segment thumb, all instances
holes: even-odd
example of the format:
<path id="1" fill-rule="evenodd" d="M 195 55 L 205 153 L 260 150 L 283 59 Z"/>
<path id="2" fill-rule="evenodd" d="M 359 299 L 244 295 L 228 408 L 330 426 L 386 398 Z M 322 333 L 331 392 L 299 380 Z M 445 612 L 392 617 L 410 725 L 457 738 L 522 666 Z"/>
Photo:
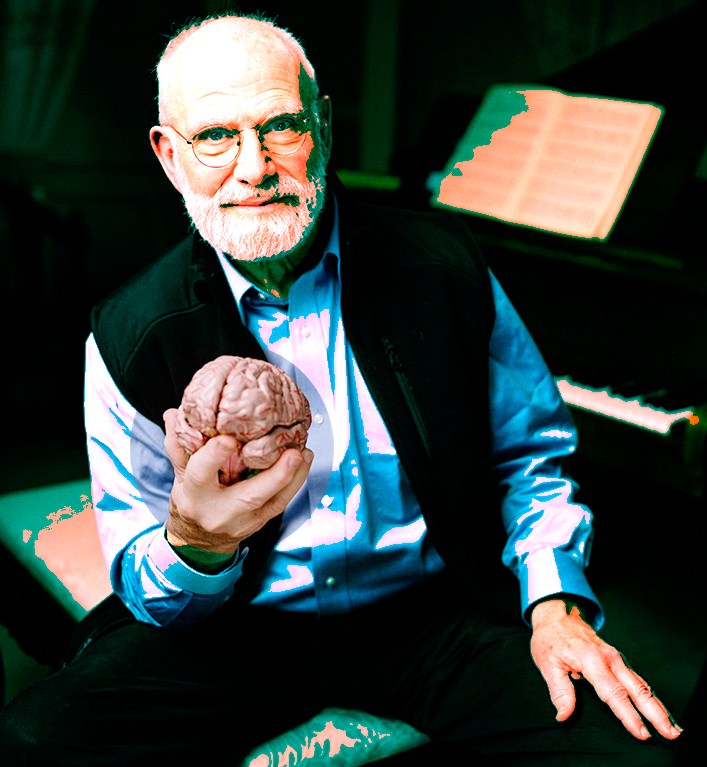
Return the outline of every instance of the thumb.
<path id="1" fill-rule="evenodd" d="M 188 474 L 195 483 L 207 485 L 214 481 L 218 482 L 219 472 L 234 453 L 238 451 L 239 443 L 235 436 L 228 434 L 220 434 L 207 440 L 204 446 L 195 451 L 189 458 Z"/>
<path id="2" fill-rule="evenodd" d="M 552 667 L 549 671 L 543 672 L 549 691 L 551 700 L 557 711 L 556 721 L 564 721 L 569 718 L 575 709 L 576 697 L 574 686 L 567 674 L 558 668 Z"/>

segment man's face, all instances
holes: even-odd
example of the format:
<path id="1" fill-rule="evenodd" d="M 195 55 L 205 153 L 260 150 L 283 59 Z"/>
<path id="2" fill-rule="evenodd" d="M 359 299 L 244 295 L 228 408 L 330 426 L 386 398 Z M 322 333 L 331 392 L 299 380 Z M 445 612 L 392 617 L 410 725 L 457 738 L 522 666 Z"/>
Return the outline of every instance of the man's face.
<path id="1" fill-rule="evenodd" d="M 176 53 L 170 83 L 172 117 L 169 123 L 188 139 L 212 125 L 240 129 L 241 146 L 236 160 L 222 169 L 207 167 L 197 160 L 190 145 L 172 131 L 174 145 L 172 180 L 181 193 L 191 220 L 203 237 L 215 247 L 237 259 L 247 261 L 290 253 L 310 237 L 323 205 L 327 148 L 321 145 L 316 127 L 306 133 L 303 145 L 292 155 L 276 155 L 263 148 L 256 131 L 250 129 L 278 115 L 300 113 L 307 105 L 299 94 L 307 92 L 306 78 L 294 53 L 278 40 L 248 38 L 235 40 L 228 34 L 203 34 L 211 31 L 207 26 L 185 42 Z"/>

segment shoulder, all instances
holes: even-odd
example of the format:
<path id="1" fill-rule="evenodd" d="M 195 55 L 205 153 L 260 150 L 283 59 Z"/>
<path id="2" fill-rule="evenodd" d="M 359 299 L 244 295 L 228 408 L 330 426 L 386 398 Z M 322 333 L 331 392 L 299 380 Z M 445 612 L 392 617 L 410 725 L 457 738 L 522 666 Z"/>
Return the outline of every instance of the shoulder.
<path id="1" fill-rule="evenodd" d="M 470 227 L 459 214 L 444 210 L 416 210 L 390 205 L 357 202 L 347 212 L 345 231 L 349 244 L 361 243 L 363 247 L 370 247 L 375 242 L 377 250 L 384 250 L 390 258 L 400 257 L 410 261 L 454 265 L 479 268 L 486 266 L 483 254 Z"/>
<path id="2" fill-rule="evenodd" d="M 98 303 L 92 310 L 92 324 L 100 330 L 105 323 L 120 319 L 146 319 L 151 316 L 156 316 L 174 306 L 175 301 L 179 304 L 189 303 L 190 283 L 190 268 L 192 259 L 193 237 L 188 237 L 166 254 L 147 265 Z"/>
<path id="3" fill-rule="evenodd" d="M 395 315 L 401 316 L 408 325 L 415 316 L 416 322 L 441 328 L 468 315 L 470 324 L 484 329 L 488 336 L 494 321 L 495 309 L 489 269 L 469 226 L 454 213 L 434 210 L 419 211 L 383 205 L 356 202 L 350 209 L 346 209 L 341 234 L 341 264 L 342 296 L 352 328 L 354 317 L 369 329 L 377 321 L 386 322 Z M 370 290 L 373 284 L 383 287 L 379 292 Z M 362 302 L 355 299 L 364 294 L 368 301 Z"/>
<path id="4" fill-rule="evenodd" d="M 131 366 L 138 352 L 151 349 L 151 344 L 157 339 L 176 335 L 176 325 L 199 312 L 202 305 L 195 293 L 195 282 L 193 260 L 194 238 L 190 236 L 169 252 L 146 266 L 96 305 L 91 312 L 91 328 L 95 341 L 109 371 L 116 381 L 123 382 L 126 370 Z"/>
<path id="5" fill-rule="evenodd" d="M 473 282 L 490 291 L 487 263 L 469 225 L 453 212 L 432 210 L 412 210 L 393 206 L 356 203 L 349 213 L 350 217 L 345 225 L 342 245 L 351 252 L 347 271 L 369 270 L 375 265 L 376 272 L 386 274 L 388 279 L 398 280 L 404 275 L 419 282 L 425 280 L 449 279 L 463 283 Z"/>

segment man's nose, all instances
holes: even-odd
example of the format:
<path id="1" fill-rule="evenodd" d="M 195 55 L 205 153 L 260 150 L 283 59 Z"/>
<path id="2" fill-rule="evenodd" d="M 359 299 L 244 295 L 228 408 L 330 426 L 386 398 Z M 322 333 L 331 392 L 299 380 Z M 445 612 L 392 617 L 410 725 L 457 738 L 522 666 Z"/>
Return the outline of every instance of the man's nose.
<path id="1" fill-rule="evenodd" d="M 233 170 L 234 176 L 242 183 L 256 186 L 261 183 L 266 176 L 272 174 L 268 169 L 272 162 L 267 150 L 261 142 L 259 132 L 254 128 L 241 130 L 239 138 L 241 142 L 239 152 Z"/>

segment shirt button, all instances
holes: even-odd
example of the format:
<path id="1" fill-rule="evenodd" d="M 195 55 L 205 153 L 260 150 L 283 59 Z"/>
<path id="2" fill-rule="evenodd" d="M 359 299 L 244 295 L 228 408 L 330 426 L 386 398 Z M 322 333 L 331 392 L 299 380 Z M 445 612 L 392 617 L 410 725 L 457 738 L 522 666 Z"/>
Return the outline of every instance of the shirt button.
<path id="1" fill-rule="evenodd" d="M 318 425 L 321 425 L 324 421 L 324 416 L 320 413 L 316 413 L 313 418 L 314 422 Z"/>
<path id="2" fill-rule="evenodd" d="M 302 336 L 306 338 L 310 337 L 312 332 L 310 328 L 306 326 L 302 329 Z"/>
<path id="3" fill-rule="evenodd" d="M 336 579 L 332 576 L 328 576 L 325 581 L 325 585 L 329 588 L 333 588 L 336 584 Z"/>

